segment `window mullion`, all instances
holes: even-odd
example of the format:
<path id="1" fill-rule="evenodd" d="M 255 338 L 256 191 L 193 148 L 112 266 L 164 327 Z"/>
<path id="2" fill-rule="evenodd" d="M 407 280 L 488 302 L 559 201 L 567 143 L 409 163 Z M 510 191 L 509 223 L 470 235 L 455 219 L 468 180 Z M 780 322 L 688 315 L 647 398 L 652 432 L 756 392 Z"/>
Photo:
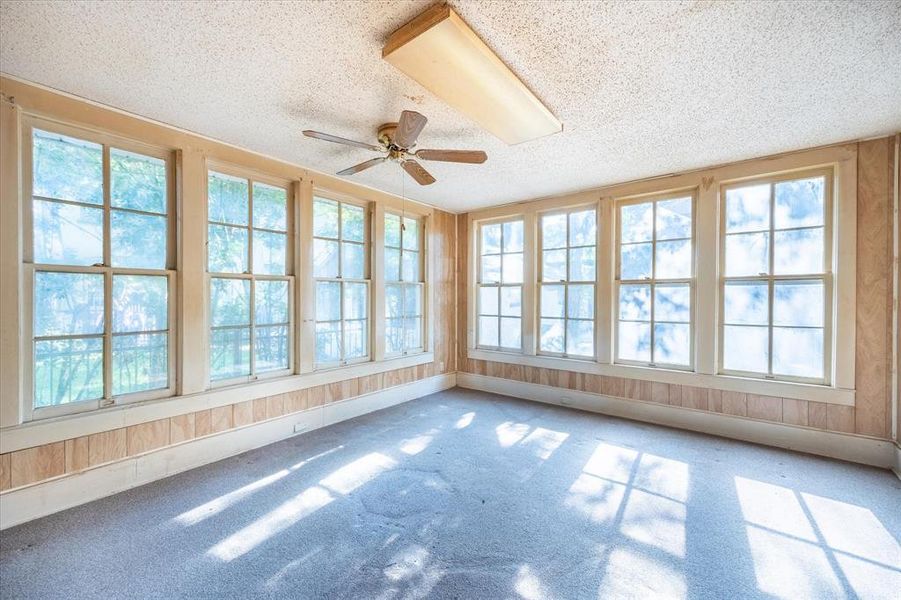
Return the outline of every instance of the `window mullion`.
<path id="1" fill-rule="evenodd" d="M 774 289 L 775 282 L 774 263 L 775 240 L 774 213 L 775 211 L 774 186 L 771 182 L 769 186 L 769 212 L 768 275 L 768 364 L 767 376 L 773 377 L 773 343 L 774 331 L 773 327 Z"/>

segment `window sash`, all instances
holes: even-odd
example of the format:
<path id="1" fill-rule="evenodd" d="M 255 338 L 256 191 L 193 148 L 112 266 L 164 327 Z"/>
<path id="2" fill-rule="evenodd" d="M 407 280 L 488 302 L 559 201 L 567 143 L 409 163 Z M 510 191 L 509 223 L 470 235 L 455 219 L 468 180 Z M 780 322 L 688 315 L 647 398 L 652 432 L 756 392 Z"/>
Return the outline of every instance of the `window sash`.
<path id="1" fill-rule="evenodd" d="M 335 283 L 340 284 L 339 319 L 319 319 L 317 314 L 314 325 L 333 323 L 339 324 L 339 352 L 340 358 L 336 361 L 319 361 L 316 355 L 315 345 L 316 341 L 314 332 L 314 347 L 313 352 L 314 368 L 318 370 L 338 367 L 370 361 L 372 354 L 372 340 L 371 325 L 372 321 L 371 282 L 367 279 L 313 278 L 314 295 L 319 283 Z M 345 301 L 346 287 L 347 283 L 366 284 L 366 314 L 364 318 L 351 319 L 345 318 Z M 363 321 L 366 338 L 365 349 L 365 356 L 346 358 L 345 323 Z"/>
<path id="2" fill-rule="evenodd" d="M 504 282 L 503 269 L 503 256 L 513 254 L 521 254 L 524 268 L 527 256 L 525 245 L 520 252 L 504 252 L 504 224 L 519 222 L 525 224 L 523 218 L 509 218 L 503 220 L 499 220 L 482 223 L 475 229 L 477 237 L 476 294 L 476 319 L 481 317 L 480 295 L 479 290 L 483 288 L 498 288 L 498 295 L 500 295 L 500 288 L 506 287 L 519 288 L 521 297 L 524 289 L 524 282 Z M 487 225 L 500 225 L 499 253 L 482 253 L 482 228 Z M 483 256 L 498 256 L 500 260 L 500 276 L 498 281 L 485 281 L 482 272 L 482 260 Z M 480 340 L 478 322 L 475 325 L 476 347 L 491 350 L 522 352 L 523 348 L 523 320 L 525 315 L 518 316 L 520 323 L 520 347 L 514 348 L 485 344 Z M 500 331 L 501 316 L 499 307 L 497 316 L 499 330 Z M 500 342 L 500 333 L 498 338 Z"/>
<path id="3" fill-rule="evenodd" d="M 386 343 L 385 357 L 391 357 L 406 356 L 411 354 L 420 353 L 425 351 L 425 342 L 423 332 L 425 324 L 425 300 L 424 296 L 425 292 L 425 284 L 422 282 L 385 281 L 385 289 L 389 286 L 398 286 L 401 290 L 401 316 L 397 317 L 390 317 L 386 310 L 385 319 L 386 329 L 389 322 L 399 320 L 402 322 L 402 340 L 400 351 L 388 352 Z M 407 347 L 406 326 L 407 322 L 416 319 L 420 319 L 420 331 L 419 336 L 420 344 L 416 346 Z M 420 301 L 417 313 L 413 315 L 408 315 L 406 308 L 406 299 L 407 295 L 406 290 L 409 287 L 418 287 Z"/>

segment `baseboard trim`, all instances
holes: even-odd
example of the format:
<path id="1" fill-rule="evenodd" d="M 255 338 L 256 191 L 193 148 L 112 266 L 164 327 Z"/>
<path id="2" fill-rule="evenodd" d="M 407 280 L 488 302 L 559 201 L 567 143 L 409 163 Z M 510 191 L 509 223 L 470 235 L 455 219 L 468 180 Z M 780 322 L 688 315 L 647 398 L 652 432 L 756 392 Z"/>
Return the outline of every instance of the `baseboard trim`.
<path id="1" fill-rule="evenodd" d="M 456 373 L 450 373 L 424 379 L 334 403 L 194 440 L 38 484 L 5 492 L 0 497 L 0 530 L 20 524 L 223 459 L 294 436 L 454 387 L 456 383 Z"/>
<path id="2" fill-rule="evenodd" d="M 901 450 L 890 441 L 763 421 L 724 414 L 635 400 L 629 400 L 598 394 L 475 374 L 458 372 L 457 385 L 462 387 L 635 420 L 715 435 L 890 469 L 895 468 L 901 473 Z"/>
<path id="3" fill-rule="evenodd" d="M 897 442 L 894 446 L 894 465 L 892 469 L 896 476 L 901 480 L 901 446 Z"/>

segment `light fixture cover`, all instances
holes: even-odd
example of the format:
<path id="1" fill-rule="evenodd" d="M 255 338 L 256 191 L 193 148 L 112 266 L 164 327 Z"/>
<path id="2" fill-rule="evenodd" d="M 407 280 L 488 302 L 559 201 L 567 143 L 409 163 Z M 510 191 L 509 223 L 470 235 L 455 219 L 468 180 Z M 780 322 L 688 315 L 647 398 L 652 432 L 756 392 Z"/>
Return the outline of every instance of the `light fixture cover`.
<path id="1" fill-rule="evenodd" d="M 459 16 L 445 3 L 430 8 L 392 34 L 383 49 L 383 58 L 450 105 L 508 144 L 517 144 L 562 131 L 562 124 Z"/>

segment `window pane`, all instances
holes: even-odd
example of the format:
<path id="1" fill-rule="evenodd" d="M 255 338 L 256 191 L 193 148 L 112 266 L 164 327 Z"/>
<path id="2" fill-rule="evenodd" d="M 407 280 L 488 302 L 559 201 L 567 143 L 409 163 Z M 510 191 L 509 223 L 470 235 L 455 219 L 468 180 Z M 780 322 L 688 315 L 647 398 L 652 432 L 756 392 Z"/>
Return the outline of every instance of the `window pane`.
<path id="1" fill-rule="evenodd" d="M 746 187 L 729 189 L 726 193 L 726 233 L 769 230 L 770 225 L 770 184 L 761 184 Z"/>
<path id="2" fill-rule="evenodd" d="M 622 243 L 635 242 L 643 242 L 652 240 L 653 224 L 653 203 L 649 203 L 634 204 L 621 206 L 620 212 L 621 228 L 620 240 Z"/>
<path id="3" fill-rule="evenodd" d="M 334 278 L 338 276 L 339 252 L 338 242 L 320 239 L 313 239 L 314 265 L 314 277 Z"/>
<path id="4" fill-rule="evenodd" d="M 388 281 L 400 281 L 401 272 L 400 271 L 400 250 L 386 247 L 385 250 L 385 279 Z"/>
<path id="5" fill-rule="evenodd" d="M 777 229 L 824 225 L 824 197 L 825 177 L 812 178 L 776 183 L 774 187 L 775 202 L 774 227 Z"/>
<path id="6" fill-rule="evenodd" d="M 594 304 L 595 296 L 594 285 L 581 284 L 581 285 L 568 285 L 567 312 L 567 318 L 594 319 Z"/>
<path id="7" fill-rule="evenodd" d="M 360 244 L 346 242 L 342 244 L 342 251 L 341 274 L 343 278 L 352 279 L 363 279 L 365 275 L 364 245 Z"/>
<path id="8" fill-rule="evenodd" d="M 539 350 L 545 352 L 564 353 L 564 335 L 565 321 L 562 319 L 554 319 L 540 318 L 540 331 Z"/>
<path id="9" fill-rule="evenodd" d="M 487 224 L 481 226 L 481 254 L 500 254 L 501 232 L 501 224 Z"/>
<path id="10" fill-rule="evenodd" d="M 239 279 L 211 278 L 210 282 L 211 322 L 212 326 L 224 326 L 250 324 L 250 280 Z"/>
<path id="11" fill-rule="evenodd" d="M 157 269 L 165 269 L 167 254 L 167 219 L 163 216 L 155 216 L 112 210 L 110 215 L 111 257 L 112 266 L 119 267 Z"/>
<path id="12" fill-rule="evenodd" d="M 619 318 L 625 320 L 641 320 L 646 321 L 650 320 L 650 285 L 620 285 L 620 301 Z"/>
<path id="13" fill-rule="evenodd" d="M 208 227 L 209 238 L 208 249 L 208 268 L 209 272 L 232 273 L 245 273 L 248 269 L 248 232 L 245 228 L 211 224 Z"/>
<path id="14" fill-rule="evenodd" d="M 651 356 L 650 324 L 644 323 L 629 322 L 621 321 L 618 326 L 618 358 L 624 360 L 650 362 Z"/>
<path id="15" fill-rule="evenodd" d="M 384 243 L 386 247 L 400 248 L 401 244 L 401 231 L 400 226 L 401 220 L 400 216 L 392 214 L 385 214 L 385 238 Z"/>
<path id="16" fill-rule="evenodd" d="M 385 335 L 386 353 L 391 354 L 399 353 L 403 351 L 404 333 L 404 321 L 401 317 L 396 319 L 386 319 Z"/>
<path id="17" fill-rule="evenodd" d="M 255 280 L 254 299 L 255 306 L 254 313 L 256 325 L 263 325 L 285 323 L 289 322 L 288 307 L 288 300 L 289 282 L 282 280 Z"/>
<path id="18" fill-rule="evenodd" d="M 313 232 L 314 236 L 333 238 L 338 238 L 339 230 L 339 221 L 338 214 L 339 206 L 338 202 L 315 197 L 313 211 Z"/>
<path id="19" fill-rule="evenodd" d="M 157 331 L 168 329 L 168 282 L 166 276 L 113 275 L 112 308 L 112 327 L 114 333 Z"/>
<path id="20" fill-rule="evenodd" d="M 512 221 L 503 224 L 503 253 L 515 253 L 523 251 L 523 221 Z"/>
<path id="21" fill-rule="evenodd" d="M 521 316 L 521 303 L 522 289 L 518 286 L 514 287 L 509 286 L 500 288 L 500 314 L 506 316 L 513 316 L 517 317 Z"/>
<path id="22" fill-rule="evenodd" d="M 565 214 L 543 215 L 541 219 L 542 248 L 546 249 L 565 248 L 567 244 L 567 217 Z"/>
<path id="23" fill-rule="evenodd" d="M 422 306 L 421 289 L 419 285 L 405 285 L 404 316 L 411 317 L 418 317 L 422 315 Z"/>
<path id="24" fill-rule="evenodd" d="M 97 338 L 35 341 L 34 346 L 35 357 L 34 368 L 34 407 L 37 408 L 99 398 L 103 397 L 103 339 Z"/>
<path id="25" fill-rule="evenodd" d="M 542 281 L 563 281 L 567 279 L 566 264 L 567 251 L 563 249 L 561 250 L 545 250 L 542 254 Z"/>
<path id="26" fill-rule="evenodd" d="M 774 261 L 774 271 L 776 275 L 789 274 L 803 274 L 822 273 L 824 249 L 822 227 L 813 229 L 807 229 L 775 232 Z"/>
<path id="27" fill-rule="evenodd" d="M 423 346 L 422 339 L 422 323 L 421 318 L 409 318 L 405 320 L 405 338 L 404 347 L 408 350 L 421 348 Z"/>
<path id="28" fill-rule="evenodd" d="M 412 282 L 420 280 L 419 265 L 419 253 L 407 250 L 405 250 L 402 255 L 403 263 L 402 267 L 403 271 L 403 280 Z"/>
<path id="29" fill-rule="evenodd" d="M 732 235 L 727 235 L 725 243 L 725 275 L 730 276 L 739 276 L 765 274 L 769 272 L 769 233 L 755 233 Z"/>
<path id="30" fill-rule="evenodd" d="M 102 145 L 58 134 L 38 130 L 34 130 L 33 145 L 33 195 L 43 197 L 97 204 L 103 204 Z"/>
<path id="31" fill-rule="evenodd" d="M 691 319 L 690 294 L 690 288 L 688 284 L 666 285 L 660 284 L 654 287 L 654 321 L 674 321 L 688 323 Z"/>
<path id="32" fill-rule="evenodd" d="M 161 159 L 128 152 L 112 148 L 110 152 L 110 185 L 111 207 L 125 208 L 162 214 L 167 213 L 167 186 L 166 163 Z"/>
<path id="33" fill-rule="evenodd" d="M 768 285 L 764 283 L 750 283 L 730 282 L 725 284 L 724 303 L 724 322 L 728 324 L 745 324 L 768 325 Z"/>
<path id="34" fill-rule="evenodd" d="M 540 311 L 540 316 L 550 318 L 563 318 L 565 315 L 565 285 L 550 285 L 546 284 L 541 286 Z"/>
<path id="35" fill-rule="evenodd" d="M 587 210 L 571 213 L 569 216 L 569 246 L 593 246 L 596 242 L 596 210 Z"/>
<path id="36" fill-rule="evenodd" d="M 479 287 L 479 299 L 478 312 L 482 315 L 499 315 L 499 288 L 491 286 L 492 287 Z"/>
<path id="37" fill-rule="evenodd" d="M 403 286 L 394 284 L 389 284 L 385 286 L 385 312 L 388 319 L 400 319 L 403 315 Z"/>
<path id="38" fill-rule="evenodd" d="M 823 350 L 823 329 L 773 327 L 773 374 L 813 378 L 822 378 L 824 357 Z"/>
<path id="39" fill-rule="evenodd" d="M 483 256 L 481 259 L 481 282 L 500 282 L 500 255 L 494 255 L 492 256 Z"/>
<path id="40" fill-rule="evenodd" d="M 100 274 L 45 272 L 37 271 L 35 275 L 34 294 L 34 333 L 36 337 L 47 336 L 89 334 L 101 334 L 104 330 L 104 277 Z"/>
<path id="41" fill-rule="evenodd" d="M 253 230 L 253 272 L 259 274 L 283 275 L 286 271 L 287 241 L 286 234 L 255 230 Z"/>
<path id="42" fill-rule="evenodd" d="M 248 180 L 214 172 L 210 172 L 208 178 L 208 220 L 221 223 L 227 223 L 235 225 L 248 225 L 249 195 Z"/>
<path id="43" fill-rule="evenodd" d="M 141 333 L 139 334 L 116 335 L 112 339 L 112 395 L 119 395 L 154 389 L 164 389 L 168 387 L 168 333 Z"/>
<path id="44" fill-rule="evenodd" d="M 38 200 L 33 201 L 33 236 L 34 262 L 39 263 L 81 265 L 91 265 L 103 262 L 103 213 L 102 209 Z"/>
<path id="45" fill-rule="evenodd" d="M 659 241 L 656 246 L 656 260 L 655 265 L 657 278 L 690 278 L 692 270 L 691 240 L 680 240 L 678 241 Z"/>
<path id="46" fill-rule="evenodd" d="M 626 280 L 633 279 L 643 279 L 651 277 L 652 264 L 651 255 L 652 244 L 648 243 L 640 244 L 628 244 L 621 246 L 621 278 Z"/>
<path id="47" fill-rule="evenodd" d="M 594 326 L 593 321 L 577 320 L 568 320 L 566 324 L 567 330 L 566 349 L 566 353 L 570 355 L 587 357 L 594 356 Z"/>
<path id="48" fill-rule="evenodd" d="M 662 364 L 683 365 L 690 365 L 690 325 L 686 324 L 664 323 L 654 323 L 654 362 Z"/>
<path id="49" fill-rule="evenodd" d="M 364 242 L 365 238 L 365 232 L 364 228 L 365 218 L 364 208 L 353 205 L 341 203 L 342 232 L 342 239 L 349 241 Z"/>
<path id="50" fill-rule="evenodd" d="M 501 317 L 500 322 L 500 347 L 510 349 L 521 349 L 521 331 L 522 327 L 520 318 Z"/>
<path id="51" fill-rule="evenodd" d="M 570 268 L 569 279 L 573 281 L 594 281 L 596 269 L 596 250 L 594 246 L 588 247 L 572 249 L 569 251 L 570 261 L 569 270 Z"/>
<path id="52" fill-rule="evenodd" d="M 723 344 L 723 367 L 728 370 L 766 373 L 768 368 L 768 329 L 764 327 L 726 325 L 724 329 Z"/>
<path id="53" fill-rule="evenodd" d="M 256 182 L 253 185 L 253 227 L 282 231 L 287 231 L 287 193 L 285 189 Z"/>
<path id="54" fill-rule="evenodd" d="M 656 236 L 658 240 L 665 240 L 692 237 L 692 197 L 658 201 L 656 207 Z"/>
<path id="55" fill-rule="evenodd" d="M 502 269 L 502 278 L 504 283 L 521 283 L 523 280 L 523 253 L 514 253 L 512 254 L 504 254 L 502 257 L 503 262 Z"/>
<path id="56" fill-rule="evenodd" d="M 403 248 L 409 250 L 418 251 L 420 247 L 419 242 L 419 224 L 417 220 L 405 217 L 404 219 L 403 242 Z"/>
<path id="57" fill-rule="evenodd" d="M 211 366 L 210 373 L 211 379 L 215 380 L 246 375 L 250 374 L 250 327 L 245 328 L 227 329 L 215 329 L 211 330 L 210 354 Z"/>
<path id="58" fill-rule="evenodd" d="M 368 317 L 367 304 L 367 285 L 363 283 L 344 283 L 344 310 L 343 319 L 365 319 Z"/>
<path id="59" fill-rule="evenodd" d="M 341 282 L 326 282 L 316 282 L 316 321 L 338 321 L 341 317 Z"/>
<path id="60" fill-rule="evenodd" d="M 363 320 L 344 321 L 344 341 L 345 359 L 361 358 L 367 356 L 367 321 Z"/>
<path id="61" fill-rule="evenodd" d="M 811 281 L 783 282 L 774 282 L 773 325 L 822 327 L 824 323 L 824 292 L 823 283 L 819 281 Z"/>
<path id="62" fill-rule="evenodd" d="M 255 370 L 259 373 L 268 371 L 288 369 L 288 327 L 284 325 L 257 327 L 255 331 Z"/>
<path id="63" fill-rule="evenodd" d="M 494 317 L 479 317 L 478 322 L 478 344 L 483 346 L 496 347 L 499 345 L 499 339 L 498 318 Z"/>
<path id="64" fill-rule="evenodd" d="M 332 363 L 341 360 L 340 348 L 341 332 L 341 322 L 316 323 L 316 362 L 320 364 L 327 363 Z"/>

